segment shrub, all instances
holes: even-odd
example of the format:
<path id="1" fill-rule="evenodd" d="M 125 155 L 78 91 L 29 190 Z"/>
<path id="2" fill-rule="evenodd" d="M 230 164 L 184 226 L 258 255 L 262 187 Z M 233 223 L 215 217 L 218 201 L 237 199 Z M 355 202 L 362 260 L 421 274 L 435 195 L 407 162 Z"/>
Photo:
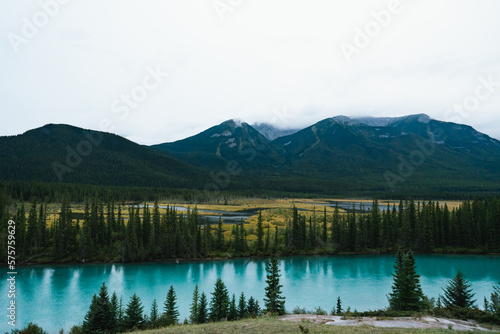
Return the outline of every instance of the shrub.
<path id="1" fill-rule="evenodd" d="M 315 309 L 314 314 L 317 315 L 327 315 L 327 312 L 320 307 L 322 306 L 319 306 Z"/>
<path id="2" fill-rule="evenodd" d="M 293 314 L 306 314 L 307 312 L 305 308 L 301 308 L 298 306 L 296 306 L 292 311 Z"/>

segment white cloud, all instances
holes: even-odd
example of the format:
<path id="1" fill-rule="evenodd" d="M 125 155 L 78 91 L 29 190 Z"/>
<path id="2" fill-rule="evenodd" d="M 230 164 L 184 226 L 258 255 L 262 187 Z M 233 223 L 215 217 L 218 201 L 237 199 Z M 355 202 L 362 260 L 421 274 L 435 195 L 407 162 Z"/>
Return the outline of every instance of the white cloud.
<path id="1" fill-rule="evenodd" d="M 99 121 L 109 117 L 115 126 L 115 132 L 141 143 L 152 144 L 184 138 L 230 118 L 238 118 L 251 122 L 277 120 L 272 110 L 285 108 L 291 116 L 286 122 L 292 127 L 308 125 L 321 119 L 341 114 L 346 115 L 396 116 L 424 112 L 437 119 L 446 120 L 446 111 L 474 92 L 479 77 L 492 75 L 500 82 L 500 48 L 497 37 L 500 26 L 497 16 L 500 6 L 497 1 L 401 1 L 402 11 L 347 64 L 339 47 L 342 42 L 352 43 L 356 27 L 363 28 L 373 17 L 371 12 L 387 8 L 389 1 L 338 2 L 315 0 L 261 0 L 243 1 L 221 21 L 210 1 L 181 0 L 161 1 L 103 0 L 70 1 L 25 45 L 20 45 L 18 55 L 13 51 L 7 37 L 10 32 L 20 34 L 24 17 L 29 18 L 41 8 L 39 4 L 57 0 L 22 1 L 0 1 L 0 35 L 5 37 L 0 43 L 0 99 L 2 103 L 1 135 L 16 134 L 47 123 L 67 123 L 87 128 L 99 129 Z M 148 67 L 158 66 L 170 70 L 171 75 L 125 118 L 120 120 L 112 111 L 111 102 L 141 83 Z M 500 130 L 490 125 L 500 123 L 500 114 L 496 109 L 500 102 L 500 89 L 461 121 L 500 139 Z"/>

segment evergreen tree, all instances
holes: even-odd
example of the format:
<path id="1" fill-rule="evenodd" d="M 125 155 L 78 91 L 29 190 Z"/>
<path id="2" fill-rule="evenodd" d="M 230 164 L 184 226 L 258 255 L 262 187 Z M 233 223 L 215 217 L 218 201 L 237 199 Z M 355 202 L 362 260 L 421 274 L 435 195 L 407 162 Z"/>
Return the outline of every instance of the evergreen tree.
<path id="1" fill-rule="evenodd" d="M 38 252 L 38 248 L 40 243 L 40 235 L 38 227 L 38 223 L 36 206 L 37 204 L 35 199 L 32 204 L 29 214 L 27 222 L 26 241 L 28 251 L 30 255 L 36 254 Z"/>
<path id="2" fill-rule="evenodd" d="M 84 333 L 91 333 L 100 332 L 107 333 L 114 332 L 116 324 L 115 319 L 113 315 L 113 311 L 111 302 L 110 302 L 105 283 L 103 283 L 100 290 L 99 295 L 94 295 L 90 306 L 83 323 L 82 329 Z"/>
<path id="3" fill-rule="evenodd" d="M 84 220 L 82 229 L 80 230 L 81 234 L 80 239 L 80 249 L 81 259 L 85 260 L 92 256 L 93 244 L 91 234 L 92 233 L 90 223 L 90 212 L 89 203 L 87 199 L 85 202 Z"/>
<path id="4" fill-rule="evenodd" d="M 20 207 L 17 211 L 14 221 L 16 221 L 16 241 L 17 249 L 22 252 L 26 249 L 25 245 L 26 241 L 26 218 L 24 202 L 22 202 Z M 7 226 L 6 224 L 2 226 Z M 6 212 L 8 211 L 6 208 Z M 8 219 L 5 220 L 8 221 Z"/>
<path id="5" fill-rule="evenodd" d="M 219 251 L 223 251 L 224 249 L 224 235 L 222 227 L 222 219 L 220 216 L 219 218 L 217 232 L 217 250 Z"/>
<path id="6" fill-rule="evenodd" d="M 160 227 L 161 217 L 158 204 L 158 200 L 156 198 L 154 205 L 151 230 L 149 241 L 149 253 L 154 257 L 158 256 L 159 250 L 161 248 L 160 239 Z"/>
<path id="7" fill-rule="evenodd" d="M 341 303 L 341 299 L 339 295 L 337 299 L 336 310 L 336 314 L 338 315 L 342 314 L 343 311 Z"/>
<path id="8" fill-rule="evenodd" d="M 206 323 L 208 320 L 207 300 L 205 293 L 202 293 L 200 298 L 198 310 L 198 315 L 196 321 L 198 323 Z"/>
<path id="9" fill-rule="evenodd" d="M 240 237 L 239 228 L 239 224 L 235 224 L 232 229 L 232 233 L 234 240 L 232 246 L 233 250 L 235 253 L 239 253 L 241 250 Z"/>
<path id="10" fill-rule="evenodd" d="M 239 299 L 238 306 L 238 318 L 241 319 L 246 318 L 247 316 L 247 307 L 246 303 L 245 296 L 244 292 L 242 292 Z"/>
<path id="11" fill-rule="evenodd" d="M 306 248 L 307 240 L 306 221 L 306 217 L 302 215 L 299 215 L 299 245 L 299 249 L 304 249 Z"/>
<path id="12" fill-rule="evenodd" d="M 118 303 L 117 304 L 116 313 L 116 317 L 115 317 L 117 325 L 117 331 L 119 332 L 123 331 L 124 327 L 125 327 L 124 318 L 123 299 L 121 295 Z"/>
<path id="13" fill-rule="evenodd" d="M 198 289 L 198 285 L 195 285 L 195 289 L 194 289 L 192 301 L 190 309 L 190 319 L 191 323 L 196 323 L 198 318 L 199 310 L 199 300 L 200 298 Z"/>
<path id="14" fill-rule="evenodd" d="M 116 292 L 114 291 L 110 300 L 111 306 L 111 313 L 115 323 L 118 329 L 120 329 L 119 328 L 121 324 L 121 310 L 118 309 L 120 305 L 119 304 Z"/>
<path id="15" fill-rule="evenodd" d="M 176 305 L 176 296 L 175 291 L 172 285 L 171 285 L 167 294 L 166 300 L 164 304 L 164 314 L 163 314 L 167 325 L 173 325 L 178 323 L 179 312 L 178 309 Z"/>
<path id="16" fill-rule="evenodd" d="M 156 327 L 156 325 L 159 319 L 159 312 L 158 305 L 156 299 L 154 299 L 152 305 L 150 316 L 150 321 L 153 326 Z"/>
<path id="17" fill-rule="evenodd" d="M 266 312 L 273 314 L 281 315 L 285 314 L 285 297 L 282 297 L 281 292 L 282 285 L 279 284 L 280 276 L 280 271 L 278 267 L 278 260 L 273 254 L 270 259 L 266 263 L 266 267 L 267 275 L 266 281 L 267 285 L 265 289 L 265 294 L 264 301 Z"/>
<path id="18" fill-rule="evenodd" d="M 496 316 L 500 317 L 500 282 L 499 284 L 493 287 L 494 291 L 491 295 L 491 301 L 490 306 L 491 312 L 495 314 Z"/>
<path id="19" fill-rule="evenodd" d="M 209 252 L 211 251 L 213 242 L 212 239 L 211 226 L 208 218 L 207 217 L 203 230 L 203 254 L 205 257 L 208 256 Z"/>
<path id="20" fill-rule="evenodd" d="M 39 214 L 37 230 L 39 234 L 39 246 L 41 247 L 45 247 L 47 242 L 47 237 L 46 218 L 47 214 L 46 209 L 47 211 L 47 206 L 43 204 L 41 204 L 39 210 Z"/>
<path id="21" fill-rule="evenodd" d="M 85 315 L 82 327 L 82 332 L 85 333 L 93 333 L 99 331 L 100 331 L 100 329 L 97 324 L 96 317 L 98 317 L 97 304 L 98 306 L 98 298 L 96 294 L 94 294 L 90 305 L 89 309 Z"/>
<path id="22" fill-rule="evenodd" d="M 271 238 L 270 233 L 270 224 L 268 223 L 267 225 L 265 243 L 265 252 L 268 253 L 269 253 L 270 249 Z"/>
<path id="23" fill-rule="evenodd" d="M 471 308 L 476 300 L 471 299 L 476 295 L 472 293 L 471 283 L 466 279 L 463 273 L 459 270 L 455 276 L 455 277 L 450 280 L 447 286 L 443 289 L 444 293 L 444 296 L 442 296 L 442 300 L 445 307 L 449 308 L 453 307 L 464 308 Z"/>
<path id="24" fill-rule="evenodd" d="M 147 203 L 145 203 L 143 207 L 143 211 L 142 232 L 142 236 L 143 240 L 142 241 L 143 247 L 148 249 L 148 252 L 150 252 L 149 245 L 150 247 L 149 239 L 151 235 L 153 229 L 151 225 L 151 217 L 149 207 Z"/>
<path id="25" fill-rule="evenodd" d="M 124 327 L 127 329 L 132 329 L 135 327 L 139 328 L 143 324 L 144 320 L 143 311 L 143 306 L 140 298 L 134 293 L 125 311 L 124 320 Z"/>
<path id="26" fill-rule="evenodd" d="M 232 320 L 236 320 L 238 315 L 237 313 L 237 309 L 236 304 L 235 294 L 233 294 L 232 297 L 231 301 L 229 305 L 228 315 L 227 319 L 230 321 Z"/>
<path id="27" fill-rule="evenodd" d="M 338 202 L 336 202 L 333 217 L 331 229 L 332 231 L 331 236 L 333 245 L 337 248 L 337 249 L 341 247 L 342 241 L 341 229 L 340 224 L 340 218 L 341 220 L 340 212 L 338 204 Z"/>
<path id="28" fill-rule="evenodd" d="M 279 242 L 279 229 L 277 225 L 275 228 L 275 234 L 274 241 L 272 249 L 273 252 L 276 252 L 278 248 Z"/>
<path id="29" fill-rule="evenodd" d="M 323 222 L 322 227 L 322 232 L 321 236 L 323 244 L 324 245 L 328 244 L 327 243 L 327 220 L 326 205 L 324 208 Z"/>
<path id="30" fill-rule="evenodd" d="M 291 244 L 289 247 L 293 249 L 300 249 L 300 240 L 301 238 L 300 233 L 300 229 L 299 216 L 297 208 L 296 209 L 295 204 L 293 207 L 293 211 L 291 229 Z"/>
<path id="31" fill-rule="evenodd" d="M 227 318 L 230 299 L 229 301 L 229 295 L 226 287 L 224 283 L 221 278 L 218 278 L 215 284 L 214 292 L 212 294 L 212 298 L 210 304 L 210 318 L 214 321 L 220 321 Z"/>
<path id="32" fill-rule="evenodd" d="M 257 317 L 260 313 L 260 309 L 258 301 L 253 298 L 253 296 L 251 296 L 248 301 L 247 311 L 250 317 Z"/>
<path id="33" fill-rule="evenodd" d="M 370 247 L 375 248 L 379 247 L 380 245 L 380 217 L 377 198 L 372 201 L 372 205 L 370 217 L 371 226 L 370 227 L 370 237 L 369 241 L 370 243 Z"/>
<path id="34" fill-rule="evenodd" d="M 397 253 L 396 262 L 394 266 L 395 270 L 392 288 L 392 292 L 389 296 L 390 309 L 401 311 L 416 311 L 421 310 L 424 306 L 424 296 L 420 284 L 420 275 L 416 274 L 414 256 L 410 249 L 405 255 L 400 248 Z"/>
<path id="35" fill-rule="evenodd" d="M 256 233 L 257 237 L 257 244 L 256 249 L 257 253 L 258 253 L 263 251 L 264 243 L 263 244 L 264 231 L 262 221 L 262 217 L 261 210 L 259 210 L 259 214 L 257 223 L 256 227 L 257 229 Z"/>

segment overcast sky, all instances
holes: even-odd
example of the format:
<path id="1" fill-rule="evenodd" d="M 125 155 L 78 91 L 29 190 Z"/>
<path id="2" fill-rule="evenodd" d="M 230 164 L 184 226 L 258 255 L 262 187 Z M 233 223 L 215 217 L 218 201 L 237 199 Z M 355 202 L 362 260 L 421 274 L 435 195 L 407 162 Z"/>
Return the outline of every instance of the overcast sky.
<path id="1" fill-rule="evenodd" d="M 217 0 L 113 0 L 22 0 L 0 0 L 0 135 L 13 135 L 49 123 L 64 123 L 97 130 L 105 129 L 142 144 L 154 144 L 182 139 L 228 119 L 235 118 L 249 122 L 269 122 L 281 127 L 307 126 L 322 119 L 338 115 L 357 116 L 397 116 L 423 112 L 436 119 L 468 124 L 500 140 L 500 44 L 498 40 L 500 0 L 465 1 L 415 1 Z"/>

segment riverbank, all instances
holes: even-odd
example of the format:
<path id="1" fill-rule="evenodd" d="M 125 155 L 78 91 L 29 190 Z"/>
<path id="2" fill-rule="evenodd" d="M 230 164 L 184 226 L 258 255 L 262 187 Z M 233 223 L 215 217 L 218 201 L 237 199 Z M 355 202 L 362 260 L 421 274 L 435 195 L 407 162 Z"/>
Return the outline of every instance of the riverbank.
<path id="1" fill-rule="evenodd" d="M 300 314 L 296 315 L 286 315 L 278 318 L 282 321 L 301 322 L 299 323 L 307 322 L 346 327 L 353 326 L 369 326 L 387 328 L 405 328 L 428 329 L 453 329 L 459 331 L 492 331 L 497 328 L 491 325 L 478 324 L 476 321 L 470 320 L 466 321 L 462 320 L 442 318 L 430 316 L 424 316 L 420 318 L 410 317 L 396 317 L 392 318 L 386 317 L 355 317 L 333 316 L 306 314 Z"/>
<path id="2" fill-rule="evenodd" d="M 119 259 L 93 260 L 87 261 L 64 259 L 55 261 L 53 260 L 47 260 L 47 255 L 39 255 L 39 260 L 33 257 L 27 260 L 20 260 L 19 266 L 46 265 L 60 265 L 65 264 L 69 265 L 90 264 L 121 264 L 125 263 L 134 264 L 159 263 L 175 263 L 195 261 L 217 261 L 233 259 L 265 259 L 271 255 L 265 254 L 254 254 L 242 255 L 240 254 L 234 255 L 227 252 L 225 256 L 217 255 L 205 257 L 191 258 L 178 258 L 150 259 L 139 261 L 130 261 L 124 262 Z M 397 251 L 390 249 L 374 249 L 359 252 L 349 251 L 321 250 L 306 252 L 288 252 L 279 254 L 279 258 L 284 258 L 298 256 L 345 256 L 368 255 L 380 255 L 395 254 Z M 478 249 L 469 249 L 458 248 L 454 249 L 439 249 L 432 252 L 428 252 L 424 253 L 414 252 L 414 254 L 437 255 L 483 255 L 500 256 L 499 252 L 490 252 Z M 1 266 L 7 266 L 4 262 Z"/>
<path id="3" fill-rule="evenodd" d="M 394 320 L 374 320 L 379 326 L 366 322 L 351 323 L 339 326 L 334 325 L 336 321 L 315 321 L 315 319 L 322 319 L 323 316 L 307 315 L 291 315 L 280 317 L 266 317 L 255 319 L 249 319 L 231 322 L 223 322 L 195 325 L 183 325 L 164 328 L 154 330 L 140 331 L 134 333 L 153 334 L 193 334 L 197 333 L 256 334 L 267 333 L 265 334 L 284 333 L 307 333 L 311 334 L 316 333 L 350 334 L 387 333 L 424 333 L 428 334 L 441 333 L 470 333 L 482 330 L 492 333 L 498 333 L 490 329 L 472 325 L 462 324 L 459 320 L 447 319 L 439 319 L 440 323 L 446 326 L 442 327 L 429 327 L 424 319 L 419 320 L 411 318 L 394 318 Z M 324 316 L 326 318 L 337 318 L 333 317 Z M 452 326 L 451 330 L 448 325 Z M 337 324 L 341 324 L 337 320 Z"/>

